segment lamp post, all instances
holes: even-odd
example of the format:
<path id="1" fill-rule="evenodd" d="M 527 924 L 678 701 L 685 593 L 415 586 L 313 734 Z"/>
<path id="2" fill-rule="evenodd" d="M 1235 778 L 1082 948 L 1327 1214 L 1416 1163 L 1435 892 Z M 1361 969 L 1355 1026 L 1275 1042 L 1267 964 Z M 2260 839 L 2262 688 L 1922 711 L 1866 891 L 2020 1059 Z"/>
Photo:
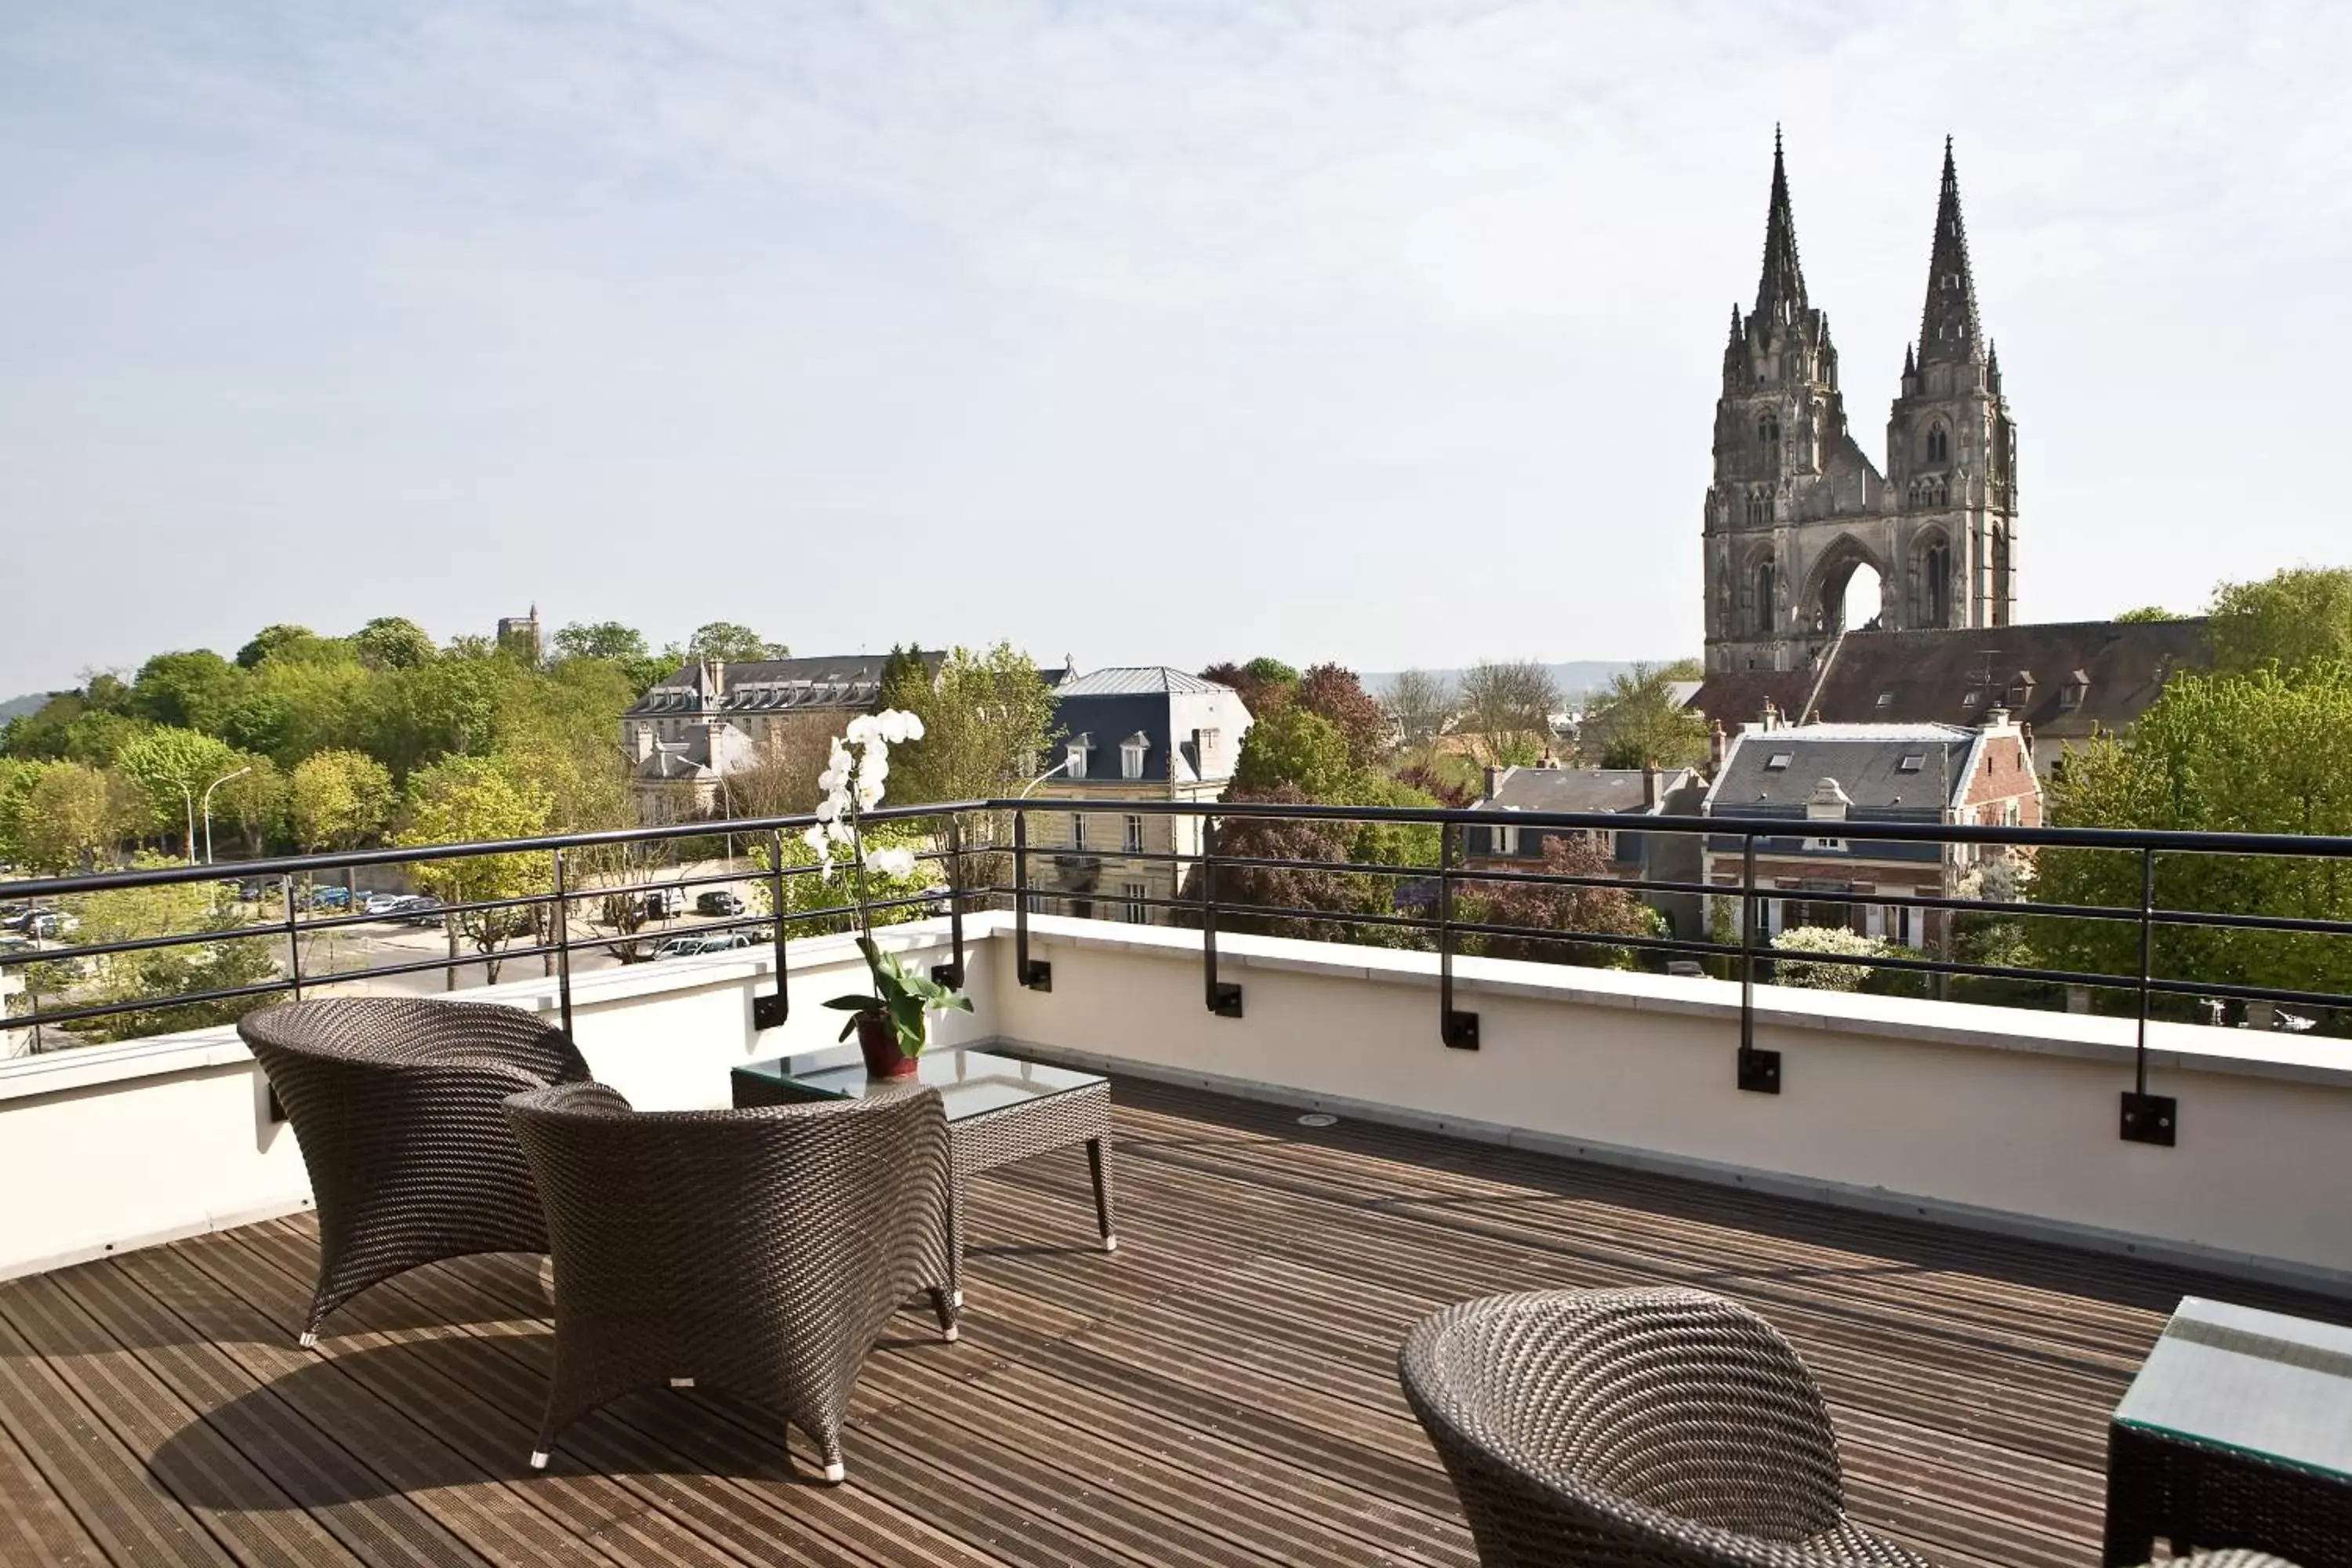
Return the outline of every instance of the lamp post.
<path id="1" fill-rule="evenodd" d="M 204 792 L 202 810 L 205 865 L 211 865 L 214 860 L 214 853 L 209 806 L 213 792 L 222 784 L 250 773 L 252 768 L 248 764 L 215 780 Z"/>
<path id="2" fill-rule="evenodd" d="M 1057 773 L 1063 772 L 1076 758 L 1076 753 L 1066 753 L 1064 759 L 1028 783 L 1024 788 L 1017 798 L 1026 799 L 1034 790 Z"/>

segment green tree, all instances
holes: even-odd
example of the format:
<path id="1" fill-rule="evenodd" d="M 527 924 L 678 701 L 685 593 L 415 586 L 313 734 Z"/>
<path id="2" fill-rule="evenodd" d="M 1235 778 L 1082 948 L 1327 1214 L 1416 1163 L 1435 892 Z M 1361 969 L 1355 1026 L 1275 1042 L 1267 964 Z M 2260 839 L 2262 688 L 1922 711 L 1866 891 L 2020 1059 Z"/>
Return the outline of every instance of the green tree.
<path id="1" fill-rule="evenodd" d="M 1499 763 L 1533 761 L 1550 739 L 1550 714 L 1562 704 L 1556 682 L 1544 666 L 1531 661 L 1482 661 L 1465 673 L 1461 680 L 1462 728 L 1481 740 L 1488 760 Z"/>
<path id="2" fill-rule="evenodd" d="M 1450 680 L 1417 668 L 1401 672 L 1391 682 L 1385 700 L 1389 717 L 1408 751 L 1432 747 L 1452 719 L 1457 697 Z"/>
<path id="3" fill-rule="evenodd" d="M 1297 669 L 1286 663 L 1265 655 L 1241 664 L 1227 662 L 1213 665 L 1200 672 L 1202 679 L 1232 688 L 1238 692 L 1254 717 L 1261 717 L 1288 700 L 1300 677 Z"/>
<path id="4" fill-rule="evenodd" d="M 431 637 L 413 620 L 398 616 L 383 616 L 370 620 L 350 639 L 362 665 L 373 669 L 407 669 L 436 658 L 437 651 Z"/>
<path id="5" fill-rule="evenodd" d="M 238 689 L 242 673 L 218 654 L 207 649 L 158 654 L 142 666 L 130 689 L 128 707 L 133 715 L 156 724 L 215 733 Z"/>
<path id="6" fill-rule="evenodd" d="M 2105 736 L 2067 755 L 2048 795 L 2049 818 L 2059 825 L 2308 835 L 2352 833 L 2352 668 L 2315 662 L 2291 679 L 2267 667 L 2252 675 L 2176 676 L 2125 741 Z M 2352 921 L 2352 868 L 2334 861 L 2236 855 L 2177 854 L 2155 857 L 2156 902 L 2162 909 Z M 2287 989 L 2352 992 L 2352 948 L 2340 937 L 2225 928 L 2158 925 L 2153 935 L 2153 960 L 2158 975 Z M 2139 857 L 2109 851 L 2043 849 L 2038 857 L 2030 895 L 2035 902 L 2137 909 L 2141 895 Z M 2044 918 L 2032 921 L 2034 944 L 2054 968 L 2126 975 L 2137 973 L 2139 935 L 2134 922 Z"/>
<path id="7" fill-rule="evenodd" d="M 290 828 L 297 846 L 310 852 L 354 849 L 381 833 L 389 822 L 396 797 L 390 772 L 367 754 L 349 750 L 328 750 L 304 759 L 289 774 L 287 804 Z"/>
<path id="8" fill-rule="evenodd" d="M 309 628 L 289 624 L 278 624 L 264 628 L 240 648 L 236 659 L 237 666 L 249 670 L 257 668 L 268 660 L 281 656 L 302 657 L 317 652 L 329 641 Z"/>
<path id="9" fill-rule="evenodd" d="M 1244 737 L 1231 783 L 1235 794 L 1262 799 L 1286 786 L 1297 790 L 1308 802 L 1342 803 L 1359 782 L 1346 738 L 1328 719 L 1293 704 L 1282 704 L 1255 720 Z"/>
<path id="10" fill-rule="evenodd" d="M 151 821 L 158 827 L 181 827 L 185 856 L 193 863 L 198 856 L 197 818 L 200 798 L 212 784 L 236 771 L 237 753 L 224 742 L 209 735 L 179 727 L 159 726 L 124 745 L 115 760 L 118 770 L 136 785 L 147 806 Z"/>
<path id="11" fill-rule="evenodd" d="M 174 998 L 260 984 L 277 974 L 272 931 L 262 932 L 248 925 L 241 905 L 221 901 L 210 883 L 186 883 L 108 890 L 68 900 L 83 925 L 79 939 L 85 943 L 110 943 L 171 935 L 211 935 L 216 941 L 109 956 L 95 961 L 95 979 L 70 998 L 74 1005 L 113 1005 L 151 1001 L 154 1004 L 78 1024 L 75 1034 L 94 1041 L 121 1040 L 226 1023 L 269 999 L 264 994 L 189 1004 Z M 159 868 L 170 863 L 149 856 L 135 864 Z"/>
<path id="12" fill-rule="evenodd" d="M 2208 615 L 2207 635 L 2213 652 L 2217 674 L 2245 674 L 2273 664 L 2291 677 L 2316 664 L 2352 662 L 2352 569 L 2294 568 L 2258 582 L 2223 584 L 2219 588 Z"/>
<path id="13" fill-rule="evenodd" d="M 1020 793 L 1055 734 L 1054 697 L 1031 659 L 1003 642 L 982 652 L 958 647 L 943 660 L 935 681 L 925 675 L 919 659 L 902 665 L 883 696 L 886 705 L 915 713 L 924 723 L 924 738 L 892 748 L 887 789 L 894 804 L 1008 796 Z"/>
<path id="14" fill-rule="evenodd" d="M 647 658 L 651 653 L 643 633 L 618 621 L 611 620 L 596 623 L 571 623 L 556 630 L 551 643 L 558 658 L 593 658 L 622 662 Z"/>
<path id="15" fill-rule="evenodd" d="M 2179 621 L 2187 617 L 2158 605 L 2150 605 L 2126 611 L 2114 617 L 2117 623 L 2160 623 Z"/>
<path id="16" fill-rule="evenodd" d="M 5 825 L 11 858 L 37 872 L 63 875 L 93 869 L 111 854 L 124 836 L 121 799 L 104 773 L 84 763 L 57 762 L 36 763 L 30 777 L 20 773 L 11 784 Z"/>
<path id="17" fill-rule="evenodd" d="M 289 779 L 268 756 L 239 752 L 231 757 L 230 766 L 246 771 L 221 785 L 215 797 L 213 815 L 215 824 L 232 829 L 248 857 L 263 855 L 269 841 L 283 831 L 287 824 Z"/>
<path id="18" fill-rule="evenodd" d="M 1598 754 L 1601 767 L 1613 769 L 1655 767 L 1670 769 L 1698 765 L 1706 759 L 1710 735 L 1704 716 L 1678 703 L 1672 688 L 1675 678 L 1643 662 L 1612 677 L 1609 688 L 1584 722 L 1582 742 L 1589 754 Z"/>
<path id="19" fill-rule="evenodd" d="M 1613 887 L 1469 881 L 1465 883 L 1455 900 L 1457 917 L 1467 923 L 1517 928 L 1518 933 L 1574 931 L 1600 936 L 1647 937 L 1663 933 L 1663 919 L 1627 890 Z M 1465 937 L 1464 951 L 1486 956 L 1592 967 L 1628 968 L 1635 962 L 1634 950 L 1601 942 L 1580 942 L 1530 934 L 1475 933 Z M 1591 835 L 1552 834 L 1545 836 L 1542 870 L 1550 875 L 1603 878 L 1612 875 L 1607 855 Z"/>
<path id="20" fill-rule="evenodd" d="M 541 784 L 520 778 L 502 759 L 452 756 L 421 770 L 409 780 L 407 820 L 394 841 L 406 847 L 525 838 L 545 834 L 555 801 Z M 515 899 L 546 891 L 551 887 L 552 859 L 544 853 L 502 852 L 417 862 L 414 874 L 419 887 L 452 907 L 445 919 L 451 959 L 458 958 L 461 935 L 481 957 L 488 981 L 497 982 L 503 946 L 531 923 L 509 909 L 465 910 L 457 907 L 467 903 Z M 454 968 L 448 972 L 448 985 L 455 989 L 457 977 Z"/>
<path id="21" fill-rule="evenodd" d="M 786 644 L 767 642 L 745 625 L 722 621 L 703 625 L 690 637 L 684 651 L 688 658 L 716 658 L 731 662 L 789 658 L 791 653 Z"/>

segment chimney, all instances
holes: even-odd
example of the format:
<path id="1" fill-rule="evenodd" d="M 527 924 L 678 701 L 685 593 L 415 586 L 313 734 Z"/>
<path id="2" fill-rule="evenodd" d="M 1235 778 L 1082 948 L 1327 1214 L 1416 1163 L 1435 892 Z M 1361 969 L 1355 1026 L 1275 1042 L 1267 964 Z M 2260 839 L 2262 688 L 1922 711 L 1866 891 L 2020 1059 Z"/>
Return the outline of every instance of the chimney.
<path id="1" fill-rule="evenodd" d="M 714 658 L 709 661 L 707 695 L 709 705 L 715 707 L 724 705 L 726 665 L 723 659 Z"/>
<path id="2" fill-rule="evenodd" d="M 641 764 L 649 759 L 654 748 L 653 725 L 641 722 L 635 727 L 634 735 L 635 759 Z"/>
<path id="3" fill-rule="evenodd" d="M 1485 797 L 1491 801 L 1496 795 L 1498 781 L 1498 770 L 1494 764 L 1488 764 L 1485 770 Z"/>
<path id="4" fill-rule="evenodd" d="M 1711 721 L 1709 739 L 1710 773 L 1719 772 L 1724 760 L 1727 745 L 1727 738 L 1723 724 L 1719 720 Z"/>
<path id="5" fill-rule="evenodd" d="M 1643 768 L 1643 804 L 1648 810 L 1654 812 L 1659 808 L 1663 794 L 1664 770 L 1654 764 Z"/>
<path id="6" fill-rule="evenodd" d="M 1776 703 L 1769 697 L 1765 700 L 1760 718 L 1760 726 L 1763 731 L 1769 732 L 1780 728 L 1780 715 Z"/>
<path id="7" fill-rule="evenodd" d="M 2000 730 L 2007 726 L 2011 716 L 2008 709 L 1997 703 L 1987 710 L 1980 722 L 1980 729 L 1990 731 Z"/>

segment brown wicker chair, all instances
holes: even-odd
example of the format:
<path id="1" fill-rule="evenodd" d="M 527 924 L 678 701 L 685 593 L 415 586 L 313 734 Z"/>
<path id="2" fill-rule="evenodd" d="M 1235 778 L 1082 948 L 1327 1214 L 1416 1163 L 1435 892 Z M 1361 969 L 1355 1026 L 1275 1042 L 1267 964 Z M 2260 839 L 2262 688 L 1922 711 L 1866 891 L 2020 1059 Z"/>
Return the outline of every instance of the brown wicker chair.
<path id="1" fill-rule="evenodd" d="M 546 1251 L 544 1217 L 500 1102 L 520 1089 L 590 1079 L 586 1066 L 563 1033 L 520 1010 L 491 1005 L 410 998 L 331 998 L 289 1003 L 248 1015 L 238 1026 L 291 1122 L 311 1180 L 321 1234 L 319 1284 L 299 1342 L 309 1348 L 327 1315 L 374 1283 L 425 1263 L 475 1253 Z"/>
<path id="2" fill-rule="evenodd" d="M 845 1479 L 839 1433 L 857 1372 L 894 1312 L 919 1289 L 927 1290 L 946 1340 L 958 1338 L 949 1229 L 951 1173 L 948 1125 L 938 1092 L 731 1110 L 635 1113 L 616 1091 L 593 1083 L 526 1091 L 508 1100 L 508 1110 L 545 1205 L 556 1279 L 554 1370 L 546 1413 L 531 1466 L 543 1468 L 560 1431 L 617 1394 L 657 1384 L 716 1384 L 779 1410 L 817 1444 L 828 1482 Z"/>
<path id="3" fill-rule="evenodd" d="M 1860 1564 L 1926 1568 L 1923 1560 L 1851 1524 L 1843 1514 L 1842 1472 L 1832 1426 L 1819 1391 L 1796 1353 L 1767 1322 L 1737 1303 L 1695 1290 L 1664 1289 L 1592 1292 L 1545 1291 L 1459 1303 L 1415 1325 L 1399 1354 L 1402 1388 L 1454 1479 L 1486 1568 L 1522 1568 L 1572 1563 L 1582 1568 L 1844 1568 Z"/>
<path id="4" fill-rule="evenodd" d="M 2280 1558 L 2258 1552 L 2240 1549 L 2228 1549 L 2197 1552 L 2188 1557 L 2176 1557 L 2147 1564 L 2144 1568 L 2296 1568 L 2295 1564 Z"/>

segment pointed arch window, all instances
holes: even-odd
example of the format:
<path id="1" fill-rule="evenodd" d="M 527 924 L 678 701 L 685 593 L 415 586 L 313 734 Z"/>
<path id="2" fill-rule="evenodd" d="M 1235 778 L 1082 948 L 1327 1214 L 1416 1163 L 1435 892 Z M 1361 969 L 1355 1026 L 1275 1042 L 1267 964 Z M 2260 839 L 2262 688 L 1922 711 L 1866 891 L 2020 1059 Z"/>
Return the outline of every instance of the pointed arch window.
<path id="1" fill-rule="evenodd" d="M 1938 536 L 1931 542 L 1924 552 L 1922 564 L 1922 605 L 1927 627 L 1942 627 L 1949 625 L 1951 599 L 1951 571 L 1949 544 Z"/>
<path id="2" fill-rule="evenodd" d="M 1753 571 L 1752 630 L 1757 636 L 1770 636 L 1776 628 L 1777 574 L 1774 561 L 1768 555 L 1757 563 Z"/>
<path id="3" fill-rule="evenodd" d="M 1768 412 L 1759 417 L 1758 425 L 1758 438 L 1759 446 L 1769 454 L 1777 454 L 1781 437 L 1780 426 L 1776 414 Z"/>
<path id="4" fill-rule="evenodd" d="M 1927 434 L 1926 449 L 1927 461 L 1936 463 L 1948 462 L 1949 458 L 1949 435 L 1946 426 L 1938 423 L 1930 426 Z"/>

